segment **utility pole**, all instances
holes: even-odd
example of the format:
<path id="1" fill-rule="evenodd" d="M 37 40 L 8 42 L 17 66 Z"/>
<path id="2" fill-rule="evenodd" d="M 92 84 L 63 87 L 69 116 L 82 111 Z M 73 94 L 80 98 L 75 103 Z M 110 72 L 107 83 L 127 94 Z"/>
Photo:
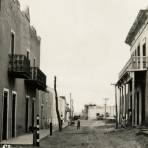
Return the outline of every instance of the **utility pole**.
<path id="1" fill-rule="evenodd" d="M 74 116 L 74 105 L 73 107 L 74 100 L 72 98 L 72 119 Z"/>
<path id="2" fill-rule="evenodd" d="M 117 102 L 117 92 L 116 88 L 117 84 L 110 84 L 113 85 L 115 88 L 115 104 L 116 116 L 116 130 L 118 127 L 118 115 Z"/>
<path id="3" fill-rule="evenodd" d="M 56 85 L 57 79 L 55 75 L 54 80 L 54 88 L 55 94 L 56 108 L 57 117 L 58 119 L 59 129 L 60 133 L 62 130 L 62 126 L 61 119 L 58 106 L 58 99 L 57 88 L 56 90 L 57 83 Z"/>
<path id="4" fill-rule="evenodd" d="M 106 124 L 106 109 L 108 98 L 104 98 L 105 104 L 104 103 L 105 107 L 105 117 L 104 115 L 105 122 Z"/>
<path id="5" fill-rule="evenodd" d="M 71 92 L 70 95 L 70 120 L 72 120 L 72 103 Z"/>

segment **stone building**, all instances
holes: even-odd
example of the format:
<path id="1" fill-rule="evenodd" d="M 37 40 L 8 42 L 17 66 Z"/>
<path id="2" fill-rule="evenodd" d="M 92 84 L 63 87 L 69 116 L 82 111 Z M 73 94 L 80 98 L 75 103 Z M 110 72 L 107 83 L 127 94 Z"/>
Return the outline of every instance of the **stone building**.
<path id="1" fill-rule="evenodd" d="M 28 8 L 24 11 L 20 11 L 20 4 L 18 0 L 0 0 L 0 61 L 1 65 L 0 76 L 1 81 L 0 84 L 0 141 L 12 138 L 23 134 L 32 130 L 35 123 L 36 114 L 38 114 L 38 106 L 39 102 L 38 97 L 38 90 L 46 90 L 46 76 L 40 69 L 40 43 L 41 39 L 37 34 L 35 28 L 30 25 L 30 17 Z"/>
<path id="2" fill-rule="evenodd" d="M 119 122 L 121 123 L 123 117 L 126 118 L 127 123 L 134 126 L 144 125 L 148 125 L 148 73 L 148 56 L 147 58 L 148 52 L 148 9 L 143 9 L 145 10 L 140 10 L 127 36 L 125 41 L 130 47 L 130 57 L 129 59 L 119 74 L 119 79 L 117 83 L 119 95 L 119 100 L 118 98 L 119 104 Z"/>

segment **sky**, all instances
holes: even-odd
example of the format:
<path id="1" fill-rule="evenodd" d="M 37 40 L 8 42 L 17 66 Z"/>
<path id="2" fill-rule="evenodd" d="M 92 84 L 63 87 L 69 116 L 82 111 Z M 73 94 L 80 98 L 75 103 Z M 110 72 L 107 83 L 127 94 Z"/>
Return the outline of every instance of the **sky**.
<path id="1" fill-rule="evenodd" d="M 107 105 L 114 105 L 114 88 L 110 83 L 116 83 L 118 79 L 118 74 L 126 63 L 130 56 L 130 47 L 125 43 L 125 39 L 140 9 L 145 9 L 148 4 L 148 0 L 20 0 L 23 9 L 28 5 L 30 9 L 31 23 L 36 29 L 39 36 L 41 36 L 41 69 L 47 76 L 47 82 L 48 86 L 53 87 L 54 76 L 57 76 L 58 95 L 66 95 L 68 102 L 70 92 L 74 101 L 74 107 L 76 112 L 81 111 L 84 105 L 90 103 L 101 105 L 104 105 L 104 98 L 109 98 Z"/>

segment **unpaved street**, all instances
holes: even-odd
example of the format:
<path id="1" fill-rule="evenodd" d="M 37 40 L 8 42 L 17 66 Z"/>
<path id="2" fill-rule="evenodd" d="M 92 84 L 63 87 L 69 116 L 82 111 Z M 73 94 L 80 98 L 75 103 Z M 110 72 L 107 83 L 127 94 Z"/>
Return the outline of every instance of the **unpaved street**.
<path id="1" fill-rule="evenodd" d="M 45 139 L 41 141 L 41 148 L 148 148 L 148 138 L 142 135 L 136 136 L 137 129 L 120 130 L 116 130 L 116 132 L 111 126 L 107 125 L 105 126 L 103 122 L 99 121 L 89 121 L 85 120 L 87 121 L 81 121 L 81 129 L 77 131 L 76 128 L 77 127 L 71 126 L 73 127 L 68 127 L 61 132 L 62 133 L 57 132 L 52 135 L 54 136 L 50 136 Z"/>

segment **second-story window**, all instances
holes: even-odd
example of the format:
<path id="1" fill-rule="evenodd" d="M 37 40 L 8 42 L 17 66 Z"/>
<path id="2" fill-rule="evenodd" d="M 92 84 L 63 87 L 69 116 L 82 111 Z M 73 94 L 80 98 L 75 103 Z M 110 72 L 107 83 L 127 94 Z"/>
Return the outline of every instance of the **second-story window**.
<path id="1" fill-rule="evenodd" d="M 144 43 L 143 46 L 143 56 L 146 56 L 146 43 Z"/>
<path id="2" fill-rule="evenodd" d="M 134 54 L 135 54 L 136 57 L 137 55 L 137 51 L 136 49 Z"/>
<path id="3" fill-rule="evenodd" d="M 12 31 L 11 33 L 11 54 L 14 54 L 15 50 L 15 35 Z"/>
<path id="4" fill-rule="evenodd" d="M 137 56 L 140 56 L 140 44 L 137 49 Z"/>
<path id="5" fill-rule="evenodd" d="M 27 49 L 27 59 L 31 58 L 30 57 L 30 53 Z"/>

